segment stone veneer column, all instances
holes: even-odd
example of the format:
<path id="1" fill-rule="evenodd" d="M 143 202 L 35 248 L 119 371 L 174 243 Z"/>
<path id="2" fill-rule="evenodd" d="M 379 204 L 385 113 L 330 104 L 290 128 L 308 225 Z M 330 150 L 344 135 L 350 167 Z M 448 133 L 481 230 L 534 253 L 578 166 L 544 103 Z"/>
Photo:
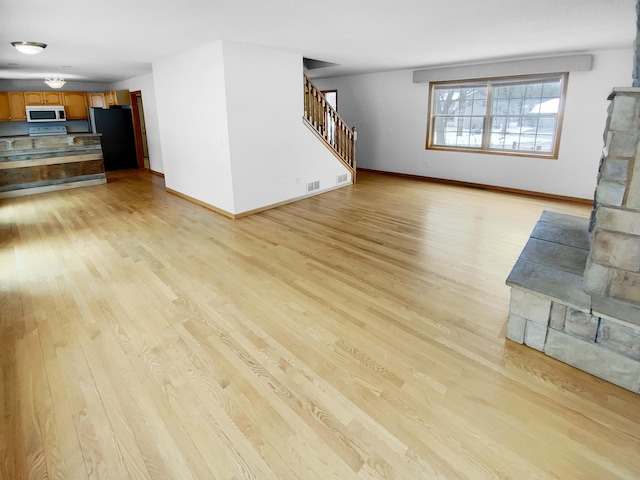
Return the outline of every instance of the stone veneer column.
<path id="1" fill-rule="evenodd" d="M 640 117 L 640 88 L 616 88 L 610 95 L 611 102 L 604 137 L 605 145 L 599 171 L 592 221 L 591 242 L 590 251 L 584 273 L 583 287 L 586 292 L 592 295 L 592 307 L 594 314 L 640 324 Z"/>

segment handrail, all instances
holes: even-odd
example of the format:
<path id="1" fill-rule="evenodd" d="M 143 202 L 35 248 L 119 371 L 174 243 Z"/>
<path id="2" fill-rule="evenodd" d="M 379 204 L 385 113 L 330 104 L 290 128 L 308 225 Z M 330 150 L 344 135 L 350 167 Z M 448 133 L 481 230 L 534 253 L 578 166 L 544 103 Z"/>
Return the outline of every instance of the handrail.
<path id="1" fill-rule="evenodd" d="M 324 95 L 311 81 L 308 77 L 304 74 L 304 120 L 307 125 L 314 130 L 323 141 L 352 173 L 353 184 L 356 180 L 356 129 L 348 126 L 333 107 L 327 102 Z"/>

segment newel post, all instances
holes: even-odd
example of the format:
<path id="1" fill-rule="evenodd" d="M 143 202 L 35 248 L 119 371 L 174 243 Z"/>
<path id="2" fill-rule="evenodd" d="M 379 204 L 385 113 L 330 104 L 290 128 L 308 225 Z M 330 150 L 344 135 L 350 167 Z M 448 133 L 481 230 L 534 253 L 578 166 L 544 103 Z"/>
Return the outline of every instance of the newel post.
<path id="1" fill-rule="evenodd" d="M 633 74 L 633 78 L 632 87 L 640 87 L 640 0 L 638 0 L 636 4 L 636 36 L 634 44 L 634 53 Z"/>
<path id="2" fill-rule="evenodd" d="M 353 184 L 357 183 L 356 182 L 357 173 L 356 162 L 356 153 L 357 135 L 357 131 L 355 125 L 353 128 L 352 126 L 353 136 L 352 157 L 352 170 Z"/>

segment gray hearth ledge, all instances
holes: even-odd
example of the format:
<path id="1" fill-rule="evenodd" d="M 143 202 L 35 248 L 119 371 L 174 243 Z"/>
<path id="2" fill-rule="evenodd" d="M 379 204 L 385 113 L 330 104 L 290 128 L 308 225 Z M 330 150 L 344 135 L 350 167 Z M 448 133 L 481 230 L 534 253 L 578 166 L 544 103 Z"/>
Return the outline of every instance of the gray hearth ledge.
<path id="1" fill-rule="evenodd" d="M 511 288 L 511 296 L 507 337 L 511 340 L 531 347 L 561 361 L 634 392 L 640 393 L 640 308 L 608 298 L 588 295 L 583 289 L 583 275 L 590 246 L 589 220 L 585 218 L 545 211 L 540 218 L 506 282 Z"/>

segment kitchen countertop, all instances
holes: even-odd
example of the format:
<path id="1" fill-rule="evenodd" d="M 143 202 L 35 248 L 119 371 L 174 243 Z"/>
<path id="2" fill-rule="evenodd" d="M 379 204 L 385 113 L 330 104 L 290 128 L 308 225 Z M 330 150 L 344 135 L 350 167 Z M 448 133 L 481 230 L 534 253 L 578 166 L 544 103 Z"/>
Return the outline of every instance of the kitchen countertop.
<path id="1" fill-rule="evenodd" d="M 24 135 L 4 136 L 0 136 L 0 141 L 15 140 L 33 138 L 56 137 L 70 137 L 93 136 L 100 136 L 103 134 L 99 133 L 82 132 L 80 133 L 69 133 L 57 135 Z"/>
<path id="2" fill-rule="evenodd" d="M 59 135 L 31 136 L 27 135 L 6 137 L 0 137 L 0 161 L 5 161 L 9 157 L 13 158 L 17 155 L 39 155 L 49 152 L 60 152 L 73 151 L 85 149 L 100 149 L 101 139 L 101 134 L 83 133 L 68 133 Z"/>

